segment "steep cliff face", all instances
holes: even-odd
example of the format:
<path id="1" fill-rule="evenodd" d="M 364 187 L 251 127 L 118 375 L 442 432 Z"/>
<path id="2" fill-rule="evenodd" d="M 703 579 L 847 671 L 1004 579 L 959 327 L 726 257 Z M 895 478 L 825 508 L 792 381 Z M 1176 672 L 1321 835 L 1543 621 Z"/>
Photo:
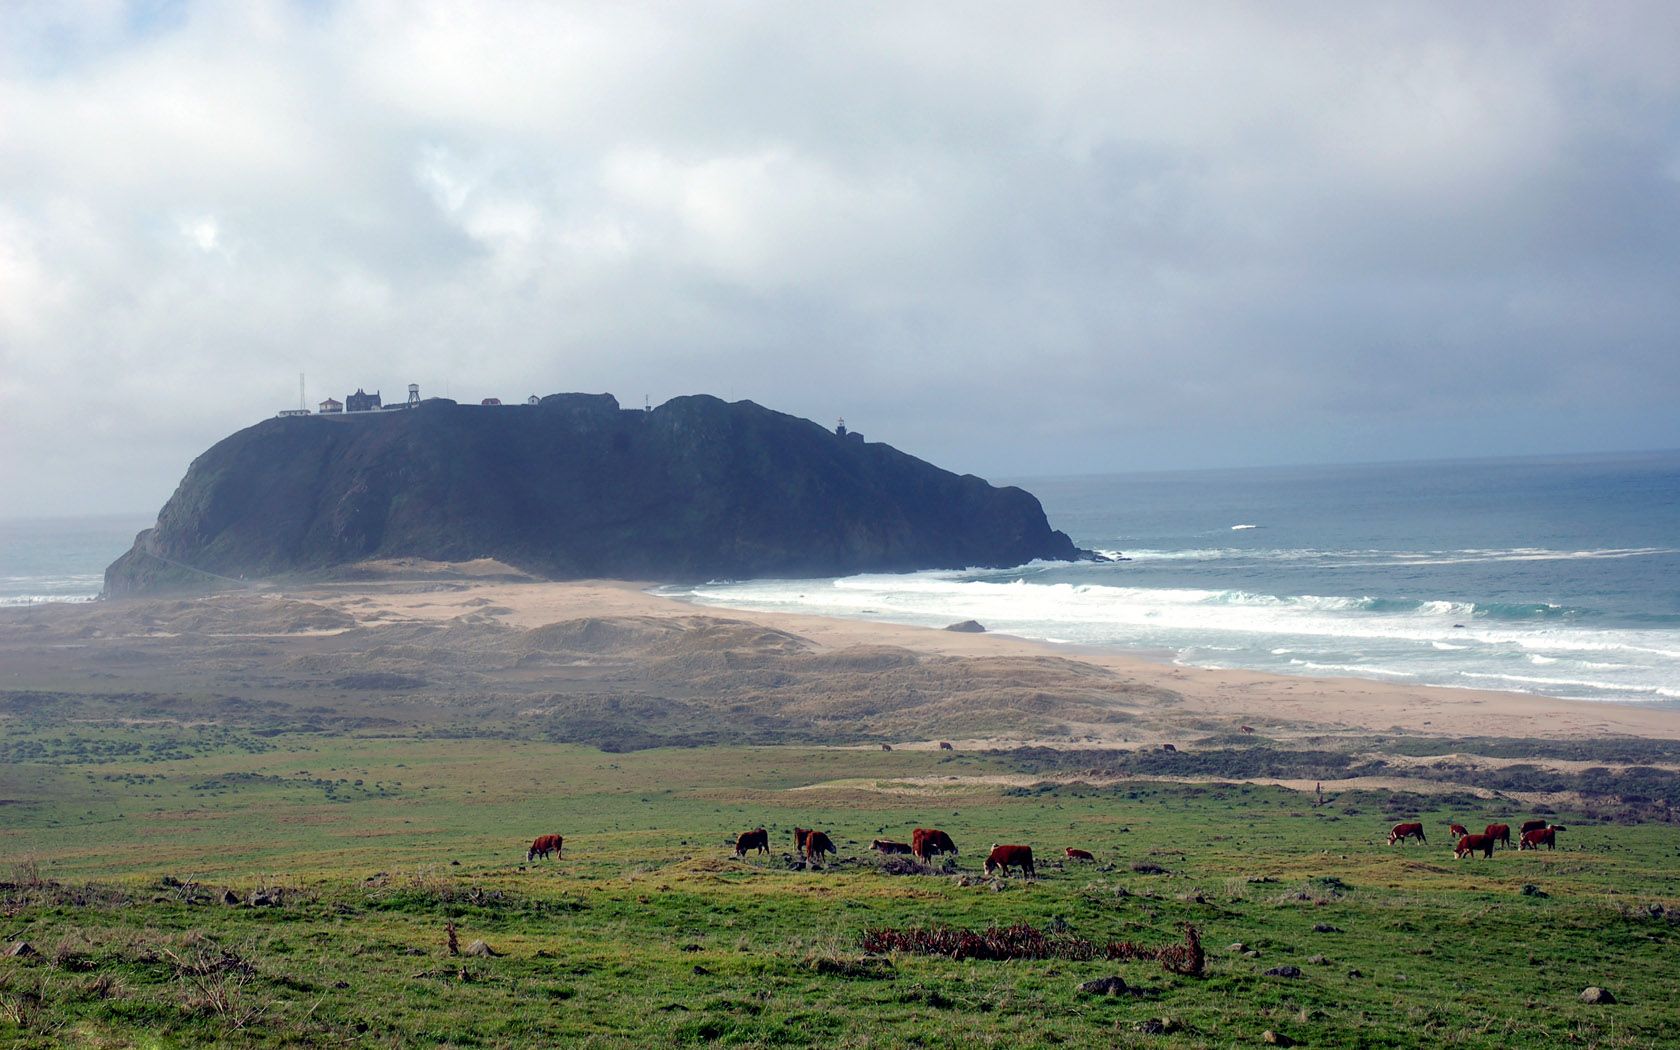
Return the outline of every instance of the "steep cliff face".
<path id="1" fill-rule="evenodd" d="M 252 578 L 322 570 L 367 559 L 402 556 L 446 560 L 492 557 L 543 577 L 662 579 L 824 576 L 857 572 L 1014 565 L 1037 558 L 1067 560 L 1081 555 L 1065 535 L 1050 528 L 1038 500 L 1028 493 L 945 471 L 891 448 L 745 402 L 727 403 L 709 396 L 679 397 L 649 412 L 622 410 L 610 395 L 553 395 L 532 406 L 471 406 L 435 399 L 415 409 L 355 417 L 272 418 L 225 438 L 196 459 L 157 520 L 106 572 L 106 593 L 115 595 L 204 586 L 218 576 Z"/>

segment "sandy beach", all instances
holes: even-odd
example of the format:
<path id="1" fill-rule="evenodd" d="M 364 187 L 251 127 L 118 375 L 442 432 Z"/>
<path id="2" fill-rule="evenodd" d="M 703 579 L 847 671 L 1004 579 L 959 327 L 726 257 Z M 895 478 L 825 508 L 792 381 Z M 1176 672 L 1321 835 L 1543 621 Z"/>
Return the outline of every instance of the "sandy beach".
<path id="1" fill-rule="evenodd" d="M 289 596 L 342 609 L 365 624 L 455 620 L 463 616 L 488 616 L 511 627 L 528 629 L 575 619 L 641 617 L 670 620 L 702 616 L 744 622 L 799 636 L 828 653 L 861 647 L 894 647 L 929 656 L 1022 662 L 1073 661 L 1111 673 L 1131 695 L 1171 694 L 1152 712 L 1163 719 L 1161 741 L 1172 739 L 1175 731 L 1223 723 L 1234 730 L 1245 724 L 1270 736 L 1371 732 L 1435 735 L 1589 739 L 1610 736 L 1680 739 L 1680 709 L 1566 700 L 1503 692 L 1423 687 L 1360 679 L 1292 677 L 1241 671 L 1199 669 L 994 634 L 970 634 L 868 621 L 706 607 L 648 593 L 653 584 L 612 581 L 518 582 L 462 580 L 446 590 L 416 590 L 398 585 L 345 584 L 286 591 Z M 1080 740 L 1060 740 L 1057 746 L 1113 744 L 1120 735 L 1113 726 L 1081 725 Z M 996 737 L 968 743 L 997 744 Z M 1124 735 L 1136 743 L 1135 730 Z"/>

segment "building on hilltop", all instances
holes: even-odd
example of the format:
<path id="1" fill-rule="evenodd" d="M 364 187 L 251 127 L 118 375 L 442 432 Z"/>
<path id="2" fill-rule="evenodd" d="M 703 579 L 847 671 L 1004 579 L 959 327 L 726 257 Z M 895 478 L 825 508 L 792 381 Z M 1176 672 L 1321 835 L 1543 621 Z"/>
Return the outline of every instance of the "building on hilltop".
<path id="1" fill-rule="evenodd" d="M 344 409 L 344 405 L 335 399 L 329 398 L 319 403 L 319 413 L 324 415 L 329 414 L 337 414 L 342 413 Z"/>
<path id="2" fill-rule="evenodd" d="M 354 394 L 347 395 L 345 406 L 345 410 L 352 413 L 378 410 L 382 407 L 381 394 L 377 391 L 370 395 L 359 387 Z"/>

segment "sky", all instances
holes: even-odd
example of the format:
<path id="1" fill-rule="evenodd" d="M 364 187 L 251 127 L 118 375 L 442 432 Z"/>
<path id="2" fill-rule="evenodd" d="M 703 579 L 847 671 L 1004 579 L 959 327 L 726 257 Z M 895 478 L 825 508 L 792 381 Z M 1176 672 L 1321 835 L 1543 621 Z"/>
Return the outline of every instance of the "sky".
<path id="1" fill-rule="evenodd" d="M 199 451 L 297 401 L 300 372 L 311 404 L 361 388 L 478 400 L 567 391 L 612 392 L 626 405 L 706 392 L 853 428 L 943 466 L 988 477 L 1680 447 L 1680 4 L 844 3 L 149 2 L 8 0 L 0 6 L 0 492 L 0 517 L 156 510 Z"/>

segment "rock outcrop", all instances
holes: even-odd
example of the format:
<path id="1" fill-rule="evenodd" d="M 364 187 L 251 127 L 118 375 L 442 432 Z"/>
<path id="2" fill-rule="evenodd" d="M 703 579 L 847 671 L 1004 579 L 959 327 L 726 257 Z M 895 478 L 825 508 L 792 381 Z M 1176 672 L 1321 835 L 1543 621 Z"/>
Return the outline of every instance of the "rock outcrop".
<path id="1" fill-rule="evenodd" d="M 623 410 L 611 395 L 562 394 L 521 406 L 469 406 L 438 398 L 398 412 L 269 419 L 231 435 L 197 457 L 156 521 L 106 573 L 107 596 L 214 587 L 230 580 L 329 572 L 364 560 L 409 557 L 455 562 L 488 557 L 546 578 L 690 579 L 830 576 L 861 572 L 1016 565 L 1035 559 L 1070 560 L 1086 555 L 1048 524 L 1039 502 L 1025 491 L 950 473 L 881 443 L 869 443 L 748 402 L 727 403 L 709 396 L 679 397 L 651 411 Z"/>

